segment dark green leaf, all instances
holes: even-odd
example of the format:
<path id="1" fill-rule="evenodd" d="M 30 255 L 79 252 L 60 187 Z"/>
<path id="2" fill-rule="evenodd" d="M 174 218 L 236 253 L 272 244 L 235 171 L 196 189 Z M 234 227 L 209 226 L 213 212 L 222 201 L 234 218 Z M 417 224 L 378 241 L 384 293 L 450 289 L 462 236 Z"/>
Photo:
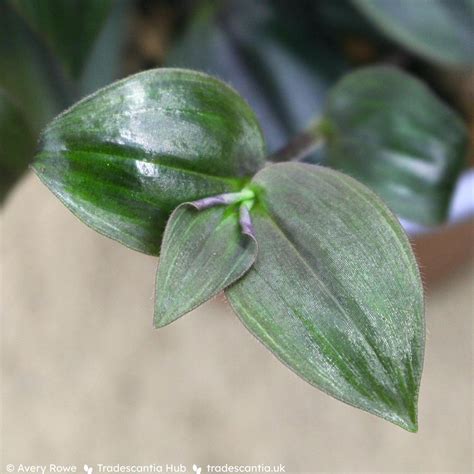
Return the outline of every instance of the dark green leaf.
<path id="1" fill-rule="evenodd" d="M 56 77 L 51 68 L 52 62 L 50 56 L 24 22 L 6 3 L 0 1 L 0 100 L 1 104 L 0 147 L 0 202 L 4 200 L 7 194 L 26 170 L 34 154 L 34 146 L 37 136 L 48 120 L 52 118 L 62 105 L 62 90 L 55 82 Z"/>
<path id="2" fill-rule="evenodd" d="M 49 120 L 66 104 L 62 99 L 62 90 L 53 71 L 51 58 L 38 42 L 36 37 L 28 28 L 23 21 L 7 4 L 0 2 L 0 85 L 21 109 L 30 126 L 35 133 L 39 133 L 45 124 Z"/>
<path id="3" fill-rule="evenodd" d="M 424 341 L 423 292 L 417 265 L 408 240 L 396 219 L 377 196 L 360 183 L 334 170 L 308 164 L 284 163 L 265 168 L 255 176 L 252 185 L 260 189 L 258 205 L 251 209 L 259 250 L 256 262 L 244 277 L 225 291 L 229 300 L 246 327 L 285 364 L 305 380 L 338 399 L 386 419 L 410 431 L 417 430 L 417 397 L 422 368 Z"/>
<path id="4" fill-rule="evenodd" d="M 19 108 L 10 100 L 2 89 L 0 89 L 0 203 L 4 199 L 8 190 L 24 172 L 27 168 L 29 161 L 33 157 L 35 142 L 34 137 L 27 122 Z"/>
<path id="5" fill-rule="evenodd" d="M 113 4 L 113 0 L 8 0 L 25 19 L 30 25 L 47 43 L 50 47 L 61 59 L 69 73 L 76 78 L 80 75 L 83 66 L 88 56 Z"/>
<path id="6" fill-rule="evenodd" d="M 75 98 L 110 82 L 118 76 L 120 49 L 124 30 L 125 4 L 124 0 L 117 0 L 103 28 L 85 65 L 84 72 L 79 80 L 72 81 L 64 75 L 56 56 L 46 43 L 38 40 L 38 36 L 8 2 L 0 2 L 0 86 L 15 103 L 27 124 L 28 132 L 33 134 L 35 139 L 45 125 L 57 112 L 70 104 Z M 2 160 L 8 160 L 0 163 L 3 170 L 11 169 L 15 160 L 16 173 L 8 172 L 8 176 L 3 178 L 2 194 L 7 193 L 7 187 L 13 186 L 16 180 L 13 176 L 19 177 L 26 169 L 34 154 L 30 151 L 30 160 L 22 159 L 8 155 L 8 159 L 2 155 Z M 81 21 L 78 17 L 74 22 Z M 0 135 L 0 142 L 4 140 Z"/>
<path id="7" fill-rule="evenodd" d="M 242 233 L 239 222 L 239 209 L 235 205 L 231 207 L 217 206 L 199 211 L 191 204 L 187 203 L 178 207 L 171 215 L 164 234 L 160 260 L 157 273 L 156 286 L 155 327 L 161 327 L 170 323 L 211 298 L 242 276 L 250 268 L 256 257 L 257 247 L 255 239 L 250 235 Z"/>
<path id="8" fill-rule="evenodd" d="M 360 180 L 376 191 L 396 213 L 406 218 L 427 225 L 440 223 L 446 218 L 453 189 L 463 165 L 467 150 L 467 131 L 461 119 L 435 96 L 418 80 L 392 67 L 375 66 L 359 70 L 343 78 L 332 90 L 328 99 L 325 116 L 329 130 L 326 163 L 330 166 L 345 172 Z"/>
<path id="9" fill-rule="evenodd" d="M 382 31 L 388 36 L 410 50 L 420 55 L 436 62 L 458 65 L 474 65 L 474 0 L 352 0 L 355 6 L 371 20 Z"/>
<path id="10" fill-rule="evenodd" d="M 252 111 L 236 92 L 221 82 L 206 75 L 190 71 L 173 69 L 161 69 L 144 72 L 113 84 L 88 97 L 55 119 L 44 132 L 34 169 L 41 179 L 68 208 L 92 228 L 136 250 L 157 255 L 166 221 L 172 210 L 181 203 L 225 192 L 240 190 L 244 184 L 264 163 L 265 147 L 259 126 Z"/>

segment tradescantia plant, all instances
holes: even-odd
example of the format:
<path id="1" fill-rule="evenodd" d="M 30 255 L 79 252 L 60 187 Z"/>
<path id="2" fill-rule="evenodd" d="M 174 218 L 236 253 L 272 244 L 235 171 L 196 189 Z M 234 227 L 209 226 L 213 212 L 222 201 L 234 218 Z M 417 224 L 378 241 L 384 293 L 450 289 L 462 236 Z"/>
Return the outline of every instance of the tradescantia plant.
<path id="1" fill-rule="evenodd" d="M 33 169 L 43 182 L 80 219 L 95 230 L 137 251 L 160 256 L 156 280 L 155 327 L 165 326 L 222 291 L 245 326 L 286 365 L 304 379 L 335 398 L 379 416 L 411 431 L 417 431 L 417 401 L 423 361 L 424 336 L 423 290 L 417 265 L 408 240 L 398 221 L 381 199 L 368 187 L 336 169 L 298 162 L 323 139 L 330 163 L 371 184 L 361 165 L 364 157 L 373 162 L 381 184 L 378 192 L 396 209 L 416 216 L 433 215 L 424 203 L 426 195 L 441 196 L 433 205 L 438 216 L 445 212 L 448 200 L 444 171 L 458 172 L 466 141 L 466 132 L 459 118 L 414 79 L 390 67 L 372 67 L 351 74 L 336 85 L 329 97 L 324 117 L 278 153 L 268 156 L 258 120 L 246 102 L 229 86 L 210 76 L 185 69 L 159 69 L 140 73 L 101 89 L 58 116 L 44 131 Z M 419 185 L 421 198 L 408 193 L 414 182 Z M 383 172 L 378 163 L 386 163 L 391 172 Z M 429 169 L 426 180 L 419 171 Z"/>

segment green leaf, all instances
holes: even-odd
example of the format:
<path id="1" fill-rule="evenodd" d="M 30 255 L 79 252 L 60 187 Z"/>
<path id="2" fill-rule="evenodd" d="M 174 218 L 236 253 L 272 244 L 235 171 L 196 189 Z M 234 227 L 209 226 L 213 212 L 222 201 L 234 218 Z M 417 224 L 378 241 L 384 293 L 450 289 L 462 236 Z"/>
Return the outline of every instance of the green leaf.
<path id="1" fill-rule="evenodd" d="M 50 67 L 52 63 L 50 56 L 24 22 L 8 4 L 0 1 L 0 100 L 1 104 L 0 131 L 0 206 L 4 201 L 6 196 L 26 170 L 34 155 L 34 145 L 41 128 L 60 110 L 62 90 L 55 82 L 56 76 Z"/>
<path id="2" fill-rule="evenodd" d="M 147 71 L 115 83 L 86 98 L 59 116 L 48 126 L 43 134 L 34 169 L 40 178 L 69 209 L 88 225 L 99 232 L 141 252 L 158 255 L 163 229 L 170 214 L 179 204 L 207 196 L 240 190 L 245 182 L 264 164 L 265 147 L 259 126 L 253 112 L 235 91 L 223 83 L 204 74 L 185 70 L 161 69 Z"/>
<path id="3" fill-rule="evenodd" d="M 114 0 L 8 0 L 11 5 L 22 15 L 29 24 L 46 42 L 49 46 L 61 59 L 66 69 L 76 79 L 80 74 L 89 54 L 114 2 Z"/>
<path id="4" fill-rule="evenodd" d="M 161 327 L 167 325 L 211 298 L 242 276 L 256 260 L 257 246 L 254 236 L 241 232 L 238 209 L 235 205 L 231 207 L 219 206 L 199 210 L 190 203 L 185 203 L 178 207 L 172 214 L 168 222 L 164 236 L 156 280 L 155 327 Z"/>
<path id="5" fill-rule="evenodd" d="M 29 29 L 23 20 L 5 3 L 0 2 L 0 86 L 19 107 L 35 133 L 39 133 L 45 124 L 49 120 L 59 111 L 61 106 L 67 105 L 62 101 L 62 88 L 57 83 L 57 77 L 53 71 L 51 58 L 38 42 L 36 36 Z"/>
<path id="6" fill-rule="evenodd" d="M 74 99 L 110 82 L 118 76 L 120 51 L 126 17 L 124 0 L 116 0 L 109 16 L 87 60 L 81 77 L 74 82 L 65 75 L 58 58 L 44 41 L 38 41 L 38 35 L 29 27 L 24 19 L 9 2 L 0 2 L 0 86 L 14 103 L 27 123 L 28 133 L 33 134 L 35 139 L 46 124 L 59 111 L 72 103 Z M 14 166 L 18 168 L 13 175 L 10 171 L 3 179 L 2 196 L 15 184 L 14 176 L 19 177 L 27 168 L 34 154 L 31 150 L 28 161 L 9 154 L 7 158 L 3 154 L 0 166 L 4 171 Z M 37 8 L 42 8 L 44 4 L 36 1 Z M 82 19 L 74 18 L 75 24 Z M 4 140 L 0 134 L 0 142 Z"/>
<path id="7" fill-rule="evenodd" d="M 27 168 L 29 161 L 33 157 L 35 143 L 34 136 L 24 116 L 19 108 L 6 94 L 1 88 L 0 91 L 0 198 L 0 203 L 4 199 L 9 189 L 23 173 Z"/>
<path id="8" fill-rule="evenodd" d="M 355 6 L 372 21 L 382 32 L 408 49 L 432 61 L 454 65 L 470 65 L 474 64 L 473 46 L 474 42 L 474 0 L 352 0 Z"/>
<path id="9" fill-rule="evenodd" d="M 295 163 L 281 163 L 265 168 L 256 175 L 250 186 L 259 187 L 258 204 L 251 210 L 259 251 L 255 264 L 244 277 L 225 291 L 230 303 L 248 329 L 285 364 L 305 380 L 338 399 L 388 420 L 410 431 L 417 431 L 417 397 L 422 368 L 424 339 L 423 292 L 417 265 L 408 240 L 398 222 L 378 197 L 357 181 L 336 171 L 314 165 Z"/>
<path id="10" fill-rule="evenodd" d="M 378 193 L 394 211 L 403 217 L 427 225 L 431 225 L 443 222 L 447 215 L 454 186 L 462 169 L 467 151 L 468 136 L 466 128 L 459 116 L 432 94 L 429 89 L 416 79 L 392 67 L 375 66 L 361 69 L 344 77 L 332 90 L 329 95 L 325 113 L 327 136 L 326 164 L 359 179 Z"/>

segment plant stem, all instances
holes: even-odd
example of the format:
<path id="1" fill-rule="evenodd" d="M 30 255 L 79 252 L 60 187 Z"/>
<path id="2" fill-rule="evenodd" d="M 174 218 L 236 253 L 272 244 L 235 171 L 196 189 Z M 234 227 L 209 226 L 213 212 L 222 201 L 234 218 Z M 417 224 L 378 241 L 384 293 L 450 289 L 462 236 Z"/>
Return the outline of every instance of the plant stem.
<path id="1" fill-rule="evenodd" d="M 255 232 L 250 214 L 250 210 L 253 204 L 253 201 L 243 201 L 240 206 L 239 222 L 242 234 L 247 235 L 255 239 Z"/>
<path id="2" fill-rule="evenodd" d="M 325 137 L 323 130 L 325 121 L 319 119 L 312 122 L 310 126 L 291 139 L 286 145 L 270 155 L 266 158 L 270 162 L 298 161 L 300 160 L 308 155 L 321 145 Z"/>
<path id="3" fill-rule="evenodd" d="M 253 191 L 245 187 L 241 192 L 228 193 L 207 197 L 188 203 L 194 206 L 197 210 L 201 210 L 205 209 L 219 205 L 225 205 L 251 200 L 256 196 Z"/>

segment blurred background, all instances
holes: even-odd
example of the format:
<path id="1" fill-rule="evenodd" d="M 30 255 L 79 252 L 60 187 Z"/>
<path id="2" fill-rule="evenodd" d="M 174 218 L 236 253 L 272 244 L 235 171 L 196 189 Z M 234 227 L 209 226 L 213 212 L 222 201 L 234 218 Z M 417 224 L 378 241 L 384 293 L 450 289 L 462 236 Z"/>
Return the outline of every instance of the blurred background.
<path id="1" fill-rule="evenodd" d="M 5 464 L 185 463 L 190 471 L 192 464 L 285 464 L 287 472 L 472 472 L 472 354 L 474 202 L 473 142 L 474 132 L 474 3 L 470 0 L 262 0 L 195 1 L 167 0 L 6 0 L 0 3 L 0 200 L 2 347 L 2 470 Z M 429 229 L 404 221 L 420 263 L 426 290 L 427 350 L 419 404 L 420 431 L 415 435 L 334 400 L 308 385 L 281 364 L 247 332 L 220 296 L 160 331 L 152 330 L 155 258 L 131 251 L 83 226 L 28 170 L 40 131 L 53 116 L 83 96 L 116 79 L 146 69 L 164 66 L 188 67 L 209 72 L 232 84 L 251 104 L 261 121 L 271 153 L 323 112 L 326 93 L 338 79 L 355 68 L 376 63 L 392 64 L 416 76 L 463 117 L 472 139 L 462 168 L 454 180 L 447 223 Z M 324 149 L 308 158 L 324 164 Z"/>

